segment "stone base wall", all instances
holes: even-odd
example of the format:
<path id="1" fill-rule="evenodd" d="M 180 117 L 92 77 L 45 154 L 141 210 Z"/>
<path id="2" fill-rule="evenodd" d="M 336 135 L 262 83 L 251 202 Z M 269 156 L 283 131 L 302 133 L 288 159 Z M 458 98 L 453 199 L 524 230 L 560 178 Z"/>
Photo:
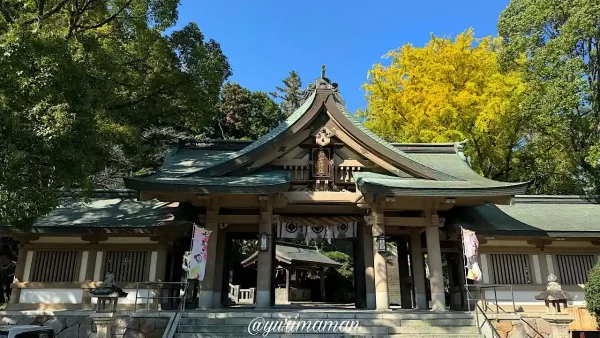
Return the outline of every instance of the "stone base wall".
<path id="1" fill-rule="evenodd" d="M 40 325 L 52 327 L 55 333 L 57 338 L 96 338 L 96 330 L 90 317 L 91 312 L 87 311 L 65 311 L 53 313 L 54 312 L 29 311 L 15 312 L 0 312 L 0 325 Z M 161 338 L 171 317 L 158 317 L 159 313 L 137 314 L 133 317 L 126 313 L 123 316 L 114 318 L 111 331 L 113 338 Z"/>
<path id="2" fill-rule="evenodd" d="M 501 338 L 549 338 L 552 332 L 552 327 L 547 321 L 541 318 L 541 314 L 537 315 L 532 314 L 527 316 L 521 315 L 519 319 L 502 319 L 502 317 L 493 320 L 493 315 L 488 315 L 489 319 L 500 335 Z"/>

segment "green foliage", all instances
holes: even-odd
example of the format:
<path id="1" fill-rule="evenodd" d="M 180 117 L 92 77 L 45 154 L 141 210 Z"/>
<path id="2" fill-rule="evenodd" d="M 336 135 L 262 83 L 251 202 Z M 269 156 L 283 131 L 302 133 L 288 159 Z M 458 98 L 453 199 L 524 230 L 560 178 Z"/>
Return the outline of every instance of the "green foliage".
<path id="1" fill-rule="evenodd" d="M 350 258 L 350 256 L 342 252 L 338 251 L 330 251 L 328 252 L 321 252 L 326 256 L 331 259 L 337 262 L 342 264 L 342 266 L 336 269 L 339 274 L 343 277 L 347 279 L 353 279 L 353 267 Z"/>
<path id="2" fill-rule="evenodd" d="M 222 88 L 220 101 L 218 107 L 219 113 L 215 116 L 215 120 L 217 126 L 213 128 L 213 137 L 220 137 L 224 139 L 258 139 L 280 123 L 285 117 L 277 104 L 263 92 L 253 92 L 235 83 L 227 83 Z"/>
<path id="3" fill-rule="evenodd" d="M 561 193 L 600 193 L 600 166 L 598 166 L 600 134 L 600 28 L 600 2 L 596 0 L 557 1 L 553 0 L 512 0 L 500 16 L 498 27 L 500 35 L 505 38 L 506 45 L 502 54 L 502 62 L 505 67 L 513 67 L 516 61 L 525 58 L 524 77 L 531 91 L 523 104 L 525 115 L 529 117 L 526 122 L 527 136 L 521 141 L 526 150 L 518 165 L 518 175 L 525 177 L 532 172 L 534 192 L 554 194 Z"/>
<path id="4" fill-rule="evenodd" d="M 27 225 L 59 204 L 59 190 L 67 188 L 86 189 L 106 183 L 97 181 L 100 172 L 101 179 L 147 171 L 157 167 L 166 141 L 181 135 L 194 135 L 202 132 L 215 111 L 221 85 L 231 72 L 228 62 L 215 41 L 206 41 L 196 24 L 189 24 L 181 30 L 166 34 L 165 30 L 176 22 L 178 0 L 130 0 L 8 0 L 0 2 L 0 137 L 2 144 L 0 151 L 0 224 Z"/>
<path id="5" fill-rule="evenodd" d="M 600 322 L 600 263 L 598 263 L 590 271 L 588 277 L 588 281 L 585 285 L 584 292 L 584 297 L 586 304 L 586 308 L 590 313 L 595 315 L 598 321 Z"/>
<path id="6" fill-rule="evenodd" d="M 276 87 L 276 91 L 269 94 L 274 98 L 282 100 L 280 104 L 281 104 L 281 108 L 285 115 L 286 116 L 290 116 L 300 105 L 306 91 L 302 89 L 302 82 L 298 74 L 293 70 L 292 70 L 288 76 L 282 80 L 283 84 L 283 87 Z"/>

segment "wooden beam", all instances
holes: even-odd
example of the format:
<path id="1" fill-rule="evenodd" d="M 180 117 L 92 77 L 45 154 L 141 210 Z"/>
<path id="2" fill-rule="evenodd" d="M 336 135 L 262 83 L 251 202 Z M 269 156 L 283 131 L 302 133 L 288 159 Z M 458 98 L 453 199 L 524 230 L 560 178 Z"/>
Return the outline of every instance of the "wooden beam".
<path id="1" fill-rule="evenodd" d="M 255 170 L 283 155 L 288 151 L 293 149 L 305 139 L 311 136 L 311 129 L 306 129 L 298 132 L 283 144 L 277 146 L 277 149 L 272 149 L 271 152 L 264 155 L 258 159 L 248 166 L 248 172 Z"/>
<path id="2" fill-rule="evenodd" d="M 336 126 L 335 127 L 329 128 L 335 135 L 339 139 L 350 147 L 356 150 L 366 158 L 376 164 L 393 174 L 400 177 L 409 177 L 409 175 L 394 166 L 386 161 L 381 159 L 377 155 L 372 153 L 360 145 L 355 141 L 340 128 Z"/>
<path id="3" fill-rule="evenodd" d="M 323 204 L 294 204 L 292 205 L 288 205 L 284 207 L 275 207 L 275 213 L 280 214 L 303 214 L 307 215 L 324 214 L 335 214 L 339 215 L 343 214 L 362 215 L 366 213 L 367 208 L 361 208 L 354 205 L 344 204 L 346 205 L 339 205 L 331 204 L 333 205 Z"/>
<path id="4" fill-rule="evenodd" d="M 277 159 L 273 160 L 270 164 L 276 166 L 308 166 L 309 162 L 308 158 L 304 159 Z"/>
<path id="5" fill-rule="evenodd" d="M 303 203 L 348 203 L 355 204 L 362 198 L 362 194 L 359 192 L 285 192 L 280 194 L 288 200 L 288 204 Z"/>
<path id="6" fill-rule="evenodd" d="M 427 222 L 426 218 L 422 217 L 385 217 L 384 220 L 386 226 L 396 226 L 419 227 L 424 227 L 429 226 L 428 222 Z M 436 223 L 436 225 L 443 224 L 444 218 L 439 218 L 440 223 Z"/>
<path id="7" fill-rule="evenodd" d="M 358 160 L 349 159 L 345 159 L 340 163 L 337 165 L 340 167 L 358 167 L 362 168 L 366 166 Z"/>
<path id="8" fill-rule="evenodd" d="M 260 221 L 260 215 L 219 215 L 217 219 L 218 219 L 218 223 L 227 224 L 258 224 Z"/>
<path id="9" fill-rule="evenodd" d="M 533 240 L 528 240 L 526 244 L 533 245 L 543 251 L 545 247 L 552 244 L 552 240 L 537 239 Z"/>

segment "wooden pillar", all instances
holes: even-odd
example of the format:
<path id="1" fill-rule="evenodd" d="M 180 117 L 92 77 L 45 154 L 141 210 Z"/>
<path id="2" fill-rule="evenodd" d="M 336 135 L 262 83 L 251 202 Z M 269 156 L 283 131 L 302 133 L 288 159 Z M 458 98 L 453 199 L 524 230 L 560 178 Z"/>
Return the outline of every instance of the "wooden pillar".
<path id="1" fill-rule="evenodd" d="M 443 273 L 439 234 L 438 217 L 431 208 L 426 211 L 427 225 L 426 234 L 427 249 L 431 290 L 431 302 L 433 311 L 446 311 L 445 295 L 444 288 Z"/>
<path id="2" fill-rule="evenodd" d="M 290 283 L 290 272 L 288 268 L 285 268 L 286 287 L 286 303 L 289 303 Z"/>
<path id="3" fill-rule="evenodd" d="M 261 234 L 266 233 L 269 237 L 269 246 L 267 251 L 258 251 L 257 282 L 256 305 L 257 308 L 268 308 L 272 305 L 273 279 L 274 260 L 275 248 L 275 243 L 276 239 L 273 235 L 272 216 L 272 198 L 269 196 L 259 196 L 260 212 L 259 239 Z"/>
<path id="4" fill-rule="evenodd" d="M 406 238 L 406 236 L 402 236 L 397 242 L 398 262 L 399 276 L 400 292 L 401 300 L 401 308 L 408 309 L 412 308 L 411 285 L 412 283 L 410 275 L 408 260 L 408 248 Z"/>
<path id="5" fill-rule="evenodd" d="M 29 251 L 21 245 L 19 251 L 17 260 L 17 264 L 15 268 L 15 272 L 13 282 L 23 282 L 23 277 L 25 269 L 27 253 Z M 13 304 L 19 303 L 20 296 L 21 292 L 21 289 L 13 287 L 11 289 L 11 294 L 10 303 Z"/>
<path id="6" fill-rule="evenodd" d="M 373 250 L 374 250 L 373 242 L 372 221 L 370 217 L 365 217 L 366 224 L 363 226 L 362 241 L 361 245 L 363 246 L 364 254 L 364 273 L 366 296 L 366 309 L 376 309 L 375 283 L 374 260 Z"/>
<path id="7" fill-rule="evenodd" d="M 358 309 L 367 309 L 366 297 L 365 271 L 365 265 L 364 242 L 363 238 L 364 232 L 364 224 L 360 221 L 357 225 L 357 238 L 352 239 L 353 249 L 354 274 L 355 292 L 355 307 Z"/>
<path id="8" fill-rule="evenodd" d="M 166 281 L 166 276 L 167 270 L 166 272 L 167 264 L 167 246 L 166 244 L 162 244 L 160 248 L 157 251 L 156 273 L 155 277 L 156 281 L 162 282 Z"/>
<path id="9" fill-rule="evenodd" d="M 215 258 L 214 284 L 213 289 L 213 308 L 219 308 L 223 307 L 222 299 L 223 287 L 224 265 L 224 261 L 226 240 L 225 235 L 226 229 L 221 229 L 221 225 L 219 225 L 218 228 L 219 235 L 217 241 L 217 254 Z M 224 291 L 227 293 L 228 289 Z"/>
<path id="10" fill-rule="evenodd" d="M 428 306 L 426 294 L 426 286 L 424 262 L 421 240 L 421 232 L 414 232 L 410 234 L 411 240 L 411 263 L 415 298 L 416 308 L 421 310 L 428 309 Z"/>
<path id="11" fill-rule="evenodd" d="M 200 282 L 199 303 L 199 308 L 204 309 L 209 309 L 213 307 L 213 299 L 216 264 L 216 259 L 218 255 L 223 254 L 218 252 L 218 244 L 219 230 L 217 221 L 219 210 L 219 200 L 212 197 L 206 210 L 206 221 L 205 228 L 211 232 L 208 243 L 207 252 L 207 260 L 205 270 L 204 280 Z"/>
<path id="12" fill-rule="evenodd" d="M 385 310 L 389 309 L 389 302 L 387 278 L 387 262 L 385 253 L 382 253 L 377 250 L 378 245 L 377 241 L 377 237 L 381 235 L 385 235 L 384 215 L 382 209 L 378 208 L 373 208 L 371 213 L 372 221 L 372 240 L 373 254 L 374 258 L 373 262 L 375 281 L 376 310 Z"/>
<path id="13" fill-rule="evenodd" d="M 324 270 L 320 270 L 319 272 L 320 280 L 320 285 L 321 299 L 324 304 L 326 301 L 325 285 L 325 281 Z"/>

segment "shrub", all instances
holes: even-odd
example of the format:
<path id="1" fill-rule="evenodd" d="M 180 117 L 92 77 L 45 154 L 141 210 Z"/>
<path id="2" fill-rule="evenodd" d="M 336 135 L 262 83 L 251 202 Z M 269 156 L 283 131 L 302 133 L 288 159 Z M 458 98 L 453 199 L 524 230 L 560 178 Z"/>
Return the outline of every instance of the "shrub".
<path id="1" fill-rule="evenodd" d="M 590 271 L 588 277 L 588 281 L 585 286 L 585 300 L 587 309 L 589 313 L 595 315 L 597 320 L 600 318 L 600 263 L 597 263 Z"/>

